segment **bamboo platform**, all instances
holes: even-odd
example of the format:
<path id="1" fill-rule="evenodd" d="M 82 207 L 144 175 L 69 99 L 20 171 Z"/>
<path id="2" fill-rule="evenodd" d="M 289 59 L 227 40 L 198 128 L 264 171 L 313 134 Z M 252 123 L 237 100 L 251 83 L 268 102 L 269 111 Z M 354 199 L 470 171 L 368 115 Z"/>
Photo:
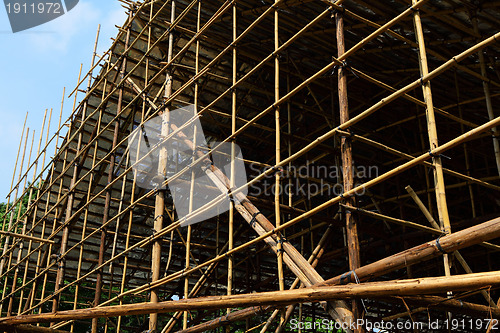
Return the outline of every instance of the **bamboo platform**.
<path id="1" fill-rule="evenodd" d="M 0 332 L 300 332 L 290 323 L 331 321 L 340 325 L 360 321 L 401 323 L 466 323 L 452 328 L 454 332 L 492 332 L 500 330 L 500 241 L 500 1 L 419 0 L 369 1 L 317 0 L 151 0 L 121 1 L 128 16 L 106 54 L 97 54 L 99 28 L 88 73 L 81 68 L 75 89 L 64 90 L 60 108 L 46 110 L 41 130 L 23 128 L 5 216 L 0 231 Z M 193 154 L 172 166 L 166 162 L 170 152 L 162 148 L 153 172 L 163 177 L 156 187 L 147 187 L 140 167 L 148 157 L 132 156 L 132 135 L 156 117 L 168 118 L 177 108 L 193 107 L 192 117 L 182 125 L 165 120 L 159 124 L 158 141 L 173 140 L 190 148 Z M 222 212 L 187 227 L 172 189 L 174 181 L 187 183 L 190 215 L 203 214 L 215 207 Z M 218 147 L 231 147 L 226 157 L 231 173 L 211 161 Z M 216 192 L 207 206 L 192 208 L 200 190 Z M 199 121 L 208 146 L 189 136 L 190 125 Z M 447 332 L 424 326 L 399 328 L 390 332 Z M 237 160 L 245 165 L 246 185 L 235 181 Z M 366 327 L 346 327 L 343 332 L 369 332 Z M 61 119 L 64 107 L 73 110 L 68 120 Z M 196 178 L 203 176 L 211 181 L 201 187 Z"/>

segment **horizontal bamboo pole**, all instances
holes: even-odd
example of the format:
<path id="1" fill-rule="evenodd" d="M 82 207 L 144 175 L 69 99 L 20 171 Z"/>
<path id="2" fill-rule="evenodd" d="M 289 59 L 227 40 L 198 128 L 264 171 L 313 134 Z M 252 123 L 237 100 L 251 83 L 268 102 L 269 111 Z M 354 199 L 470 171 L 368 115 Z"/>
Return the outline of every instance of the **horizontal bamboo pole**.
<path id="1" fill-rule="evenodd" d="M 327 300 L 361 298 L 381 298 L 389 296 L 402 296 L 441 293 L 448 290 L 458 291 L 478 289 L 500 285 L 500 271 L 489 272 L 443 277 L 433 277 L 414 279 L 354 284 L 339 286 L 330 286 L 312 287 L 283 291 L 279 291 L 223 296 L 212 296 L 155 303 L 143 303 L 62 311 L 51 313 L 47 313 L 0 318 L 0 324 L 14 325 L 31 323 L 56 322 L 77 318 L 81 320 L 95 318 L 137 315 L 155 313 L 162 313 L 178 311 L 223 309 L 228 307 L 282 305 L 311 302 L 321 302 Z"/>
<path id="2" fill-rule="evenodd" d="M 411 314 L 422 311 L 427 311 L 431 309 L 436 309 L 449 310 L 457 313 L 461 313 L 469 315 L 483 316 L 480 318 L 495 318 L 500 319 L 500 309 L 485 305 L 475 304 L 476 303 L 465 302 L 455 298 L 448 298 L 436 296 L 410 296 L 403 298 L 406 303 L 423 305 L 421 308 L 413 309 L 409 312 L 400 313 L 382 318 L 385 321 L 394 320 L 405 316 Z M 392 300 L 395 301 L 402 302 L 400 298 Z"/>
<path id="3" fill-rule="evenodd" d="M 1 231 L 0 230 L 0 235 L 9 236 L 14 238 L 18 238 L 22 239 L 29 240 L 41 243 L 46 243 L 55 244 L 55 241 L 51 240 L 45 239 L 40 238 L 27 235 L 20 234 L 11 232 Z"/>
<path id="4" fill-rule="evenodd" d="M 0 325 L 0 331 L 4 332 L 15 333 L 69 333 L 69 332 L 45 327 L 41 327 L 30 325 Z"/>
<path id="5" fill-rule="evenodd" d="M 360 281 L 371 279 L 404 267 L 440 256 L 445 253 L 449 253 L 467 247 L 478 244 L 485 241 L 500 237 L 500 217 L 494 219 L 454 233 L 446 235 L 437 239 L 414 247 L 385 258 L 359 268 L 353 271 Z M 349 272 L 327 280 L 323 283 L 331 285 L 346 283 L 354 280 L 353 272 Z"/>

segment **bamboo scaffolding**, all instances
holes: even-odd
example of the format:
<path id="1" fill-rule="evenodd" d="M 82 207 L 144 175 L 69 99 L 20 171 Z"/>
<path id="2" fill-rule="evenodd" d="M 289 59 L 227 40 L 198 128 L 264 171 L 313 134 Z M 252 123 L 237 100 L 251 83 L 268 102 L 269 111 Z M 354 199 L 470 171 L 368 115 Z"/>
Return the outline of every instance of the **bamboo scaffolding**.
<path id="1" fill-rule="evenodd" d="M 341 197 L 336 197 L 309 211 L 287 222 L 274 230 L 268 231 L 256 238 L 227 252 L 223 255 L 220 255 L 197 266 L 186 271 L 174 274 L 166 278 L 161 279 L 155 284 L 149 284 L 146 288 L 142 287 L 135 290 L 131 290 L 120 295 L 130 294 L 130 293 L 157 287 L 157 285 L 162 284 L 201 268 L 226 257 L 276 233 L 277 232 L 290 226 L 334 204 L 341 200 Z M 471 139 L 481 133 L 488 130 L 500 123 L 500 117 L 495 120 L 487 123 L 466 133 L 447 143 L 430 152 L 434 154 L 440 154 L 449 149 Z M 351 191 L 344 193 L 344 196 L 352 195 L 364 188 L 368 188 L 380 182 L 385 178 L 390 177 L 430 158 L 430 154 L 424 154 L 400 166 L 360 186 L 356 187 Z M 138 247 L 150 242 L 162 236 L 173 228 L 169 227 L 162 230 L 162 231 L 138 243 L 133 247 Z M 110 259 L 110 261 L 127 253 L 132 249 L 131 248 Z M 232 192 L 236 194 L 239 189 L 237 189 Z M 65 287 L 68 287 L 72 284 L 69 284 Z M 175 227 L 179 226 L 174 224 Z"/>
<path id="2" fill-rule="evenodd" d="M 0 319 L 0 324 L 12 325 L 39 322 L 46 322 L 54 320 L 61 321 L 76 317 L 83 319 L 115 316 L 121 314 L 134 315 L 177 311 L 195 308 L 200 309 L 218 309 L 225 308 L 229 303 L 232 307 L 241 306 L 248 306 L 257 304 L 261 306 L 270 305 L 283 305 L 300 302 L 317 302 L 326 299 L 345 299 L 358 297 L 375 298 L 389 295 L 402 296 L 438 292 L 445 288 L 456 291 L 485 288 L 487 286 L 495 286 L 500 284 L 500 274 L 496 272 L 487 272 L 446 277 L 438 277 L 367 283 L 338 286 L 308 287 L 294 290 L 225 296 L 210 297 L 155 303 L 147 303 L 64 311 L 39 315 L 33 315 L 10 317 Z"/>
<path id="3" fill-rule="evenodd" d="M 435 230 L 440 230 L 439 226 L 425 206 L 415 193 L 411 187 L 409 185 L 405 188 L 417 205 L 431 225 Z M 473 273 L 470 267 L 462 256 L 459 251 L 454 251 L 453 254 L 467 273 Z M 483 290 L 481 293 L 486 300 L 492 307 L 496 307 L 496 305 L 487 292 Z"/>
<path id="4" fill-rule="evenodd" d="M 32 131 L 31 143 L 28 155 L 28 159 L 27 164 L 30 165 L 31 158 L 33 151 L 34 141 L 35 135 L 35 131 Z M 15 290 L 17 282 L 18 279 L 19 269 L 16 268 L 13 275 L 12 284 L 11 288 Z M 8 308 L 7 312 L 7 316 L 10 316 L 12 314 L 13 302 L 14 300 L 12 296 L 9 300 Z M 17 256 L 17 263 L 19 262 L 23 247 L 24 243 L 21 239 Z M 15 226 L 20 221 L 21 209 L 22 207 L 20 203 L 18 210 Z M 26 232 L 26 224 L 24 223 L 22 227 L 21 234 L 23 236 Z M 27 174 L 23 183 L 23 188 L 26 188 L 27 180 Z M 9 262 L 9 266 L 12 261 L 13 251 L 10 254 Z M 19 226 L 16 226 L 16 229 L 19 229 Z M 6 282 L 4 288 L 5 288 L 7 284 Z M 31 197 L 28 198 L 31 200 Z M 24 151 L 23 154 L 24 156 Z"/>
<path id="5" fill-rule="evenodd" d="M 81 74 L 70 97 L 75 97 L 70 117 L 59 125 L 53 136 L 41 134 L 36 154 L 16 165 L 0 234 L 4 250 L 1 257 L 2 308 L 19 323 L 52 323 L 51 328 L 37 326 L 41 331 L 77 330 L 83 323 L 93 330 L 128 332 L 134 324 L 164 332 L 236 329 L 283 332 L 298 303 L 298 319 L 322 320 L 328 314 L 318 311 L 318 303 L 335 319 L 346 322 L 374 313 L 391 321 L 410 314 L 412 320 L 425 316 L 417 310 L 429 307 L 431 315 L 443 310 L 466 316 L 484 317 L 488 307 L 470 302 L 461 310 L 458 300 L 424 295 L 479 288 L 466 297 L 482 294 L 495 314 L 497 291 L 472 279 L 496 273 L 495 251 L 500 247 L 489 241 L 499 237 L 498 219 L 482 222 L 497 216 L 498 169 L 489 137 L 500 123 L 491 113 L 499 95 L 491 89 L 499 84 L 490 79 L 496 70 L 494 56 L 498 51 L 497 7 L 488 5 L 470 25 L 465 13 L 478 11 L 472 6 L 447 3 L 442 10 L 426 0 L 414 1 L 410 7 L 401 0 L 384 9 L 382 4 L 276 0 L 266 4 L 228 0 L 217 4 L 186 0 L 123 2 L 129 14 L 108 51 L 98 58 L 95 48 L 89 72 Z M 183 125 L 164 124 L 161 140 L 181 140 L 195 151 L 192 158 L 161 186 L 186 179 L 191 203 L 197 188 L 196 175 L 203 172 L 215 183 L 209 189 L 221 191 L 199 210 L 190 205 L 188 219 L 218 206 L 229 194 L 233 199 L 228 212 L 182 230 L 169 192 L 140 188 L 144 173 L 136 168 L 151 159 L 150 153 L 130 161 L 130 131 L 181 105 L 195 104 L 195 114 Z M 415 274 L 432 275 L 437 262 L 451 252 L 466 272 L 449 288 L 443 278 L 365 283 L 367 279 L 399 277 L 405 268 Z M 196 149 L 198 143 L 185 136 L 188 126 L 199 119 L 213 151 L 219 147 L 211 142 L 230 143 L 230 175 L 209 163 L 211 151 Z M 435 289 L 417 289 L 403 299 L 422 308 L 402 313 L 397 291 L 381 287 L 416 282 L 431 283 Z M 356 237 L 363 246 L 354 247 L 350 230 L 345 243 L 336 214 L 343 210 L 348 221 L 365 216 Z M 234 179 L 236 142 L 242 149 L 249 182 L 237 185 Z M 372 294 L 368 313 L 351 313 L 343 299 L 359 302 Z M 339 169 L 342 164 L 345 174 L 306 175 L 288 170 Z M 445 235 L 436 226 L 438 216 L 445 228 L 450 219 L 459 231 Z M 383 173 L 363 176 L 363 165 L 376 165 Z M 48 312 L 51 305 L 80 317 L 55 319 L 65 311 Z M 401 183 L 419 187 L 414 195 L 401 193 Z M 422 119 L 425 113 L 431 147 L 428 153 Z M 45 164 L 46 149 L 56 143 L 53 160 Z M 452 158 L 443 168 L 440 155 L 452 149 Z M 358 264 L 345 267 L 345 256 L 358 257 Z M 358 277 L 360 285 L 332 286 Z M 417 194 L 429 195 L 427 205 L 416 201 Z M 446 93 L 451 81 L 455 83 L 456 97 Z M 437 216 L 430 193 L 437 192 Z M 432 227 L 417 223 L 423 215 Z M 436 174 L 433 187 L 427 170 Z M 79 87 L 86 79 L 89 83 L 85 92 Z M 323 254 L 329 264 L 319 265 Z M 414 265 L 435 258 L 429 265 Z M 246 197 L 240 192 L 247 188 L 251 191 Z M 332 191 L 340 183 L 344 191 Z M 415 42 L 406 37 L 415 33 Z M 337 47 L 338 57 L 330 56 Z M 421 71 L 417 78 L 416 61 Z M 337 43 L 330 38 L 335 31 Z M 78 92 L 84 97 L 77 103 Z"/>
<path id="6" fill-rule="evenodd" d="M 281 226 L 274 227 L 264 215 L 245 197 L 238 193 L 234 193 L 230 186 L 230 180 L 215 166 L 201 168 L 219 189 L 224 194 L 228 193 L 236 195 L 234 197 L 237 201 L 235 208 L 257 233 L 262 236 L 271 230 L 273 235 L 278 232 Z M 281 243 L 279 237 L 269 237 L 263 238 L 277 255 L 280 243 L 283 250 L 283 260 L 296 276 L 300 278 L 305 285 L 311 285 L 322 282 L 322 278 L 298 252 L 290 243 L 282 240 Z M 336 304 L 324 305 L 325 309 L 329 312 L 333 319 L 343 322 L 348 322 L 352 319 L 352 315 L 343 302 L 334 302 Z M 177 135 L 177 138 L 182 141 L 195 152 L 199 159 L 203 159 L 205 155 L 202 151 L 197 151 L 196 147 L 176 125 L 170 124 L 172 135 Z M 209 166 L 212 162 L 209 160 L 202 160 L 205 166 Z M 149 101 L 154 108 L 157 108 L 153 102 Z M 229 251 L 225 254 L 231 253 L 234 249 Z M 175 178 L 171 176 L 170 181 Z M 329 305 L 333 308 L 328 309 Z M 157 232 L 159 235 L 162 231 Z M 155 285 L 154 281 L 151 285 Z"/>

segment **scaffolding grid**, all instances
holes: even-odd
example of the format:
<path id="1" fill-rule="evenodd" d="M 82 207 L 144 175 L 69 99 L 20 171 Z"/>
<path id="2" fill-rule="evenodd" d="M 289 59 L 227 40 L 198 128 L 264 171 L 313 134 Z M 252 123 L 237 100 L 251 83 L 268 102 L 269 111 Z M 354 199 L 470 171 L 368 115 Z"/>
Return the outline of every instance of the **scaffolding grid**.
<path id="1" fill-rule="evenodd" d="M 0 329 L 11 332 L 243 332 L 296 331 L 290 321 L 315 323 L 330 320 L 350 332 L 369 332 L 366 322 L 420 323 L 435 319 L 442 325 L 454 319 L 475 323 L 455 326 L 457 332 L 491 332 L 499 328 L 487 319 L 499 319 L 500 262 L 495 238 L 500 237 L 500 158 L 498 106 L 500 102 L 500 1 L 418 0 L 349 1 L 337 0 L 232 0 L 222 1 L 154 0 L 122 2 L 129 15 L 106 54 L 97 55 L 98 29 L 89 72 L 79 74 L 77 88 L 64 92 L 58 121 L 52 109 L 46 111 L 39 137 L 24 127 L 1 231 L 0 283 Z M 134 135 L 150 148 L 145 128 L 157 119 L 157 154 L 139 155 Z M 180 211 L 182 199 L 193 216 L 217 209 L 217 213 L 190 225 Z M 184 108 L 193 112 L 182 124 L 173 122 L 174 111 Z M 66 97 L 73 101 L 71 116 L 62 123 L 62 113 Z M 226 168 L 214 162 L 218 153 L 227 163 Z M 182 184 L 188 191 L 179 194 L 173 184 Z M 235 174 L 244 170 L 245 182 L 238 182 Z M 415 327 L 403 326 L 398 332 L 415 332 Z M 429 325 L 417 328 L 422 332 L 436 332 Z M 365 327 L 345 325 L 363 319 Z M 217 152 L 218 147 L 229 147 L 226 153 Z M 172 150 L 161 145 L 170 139 Z M 199 184 L 202 176 L 211 182 Z M 49 134 L 56 121 L 56 133 Z"/>

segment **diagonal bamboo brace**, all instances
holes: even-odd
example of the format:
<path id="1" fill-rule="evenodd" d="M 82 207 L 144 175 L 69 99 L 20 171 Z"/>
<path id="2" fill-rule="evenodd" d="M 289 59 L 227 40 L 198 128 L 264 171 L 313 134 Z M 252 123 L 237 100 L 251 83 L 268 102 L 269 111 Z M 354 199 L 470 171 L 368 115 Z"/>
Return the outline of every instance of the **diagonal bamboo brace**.
<path id="1" fill-rule="evenodd" d="M 282 241 L 283 255 L 283 260 L 291 271 L 308 287 L 325 281 L 304 257 L 287 241 Z M 234 195 L 235 199 L 234 203 L 236 209 L 241 215 L 260 236 L 274 229 L 272 224 L 246 196 L 239 192 Z M 354 321 L 352 314 L 347 305 L 344 301 L 331 301 L 333 302 L 324 303 L 323 306 L 333 319 L 348 323 Z M 206 164 L 210 166 L 204 169 L 206 174 L 210 178 L 223 194 L 227 193 L 232 196 L 228 178 L 222 172 L 207 159 Z M 191 141 L 174 124 L 170 124 L 171 129 L 177 133 L 177 137 L 181 139 L 201 157 L 203 157 L 204 153 L 196 149 Z M 265 241 L 275 253 L 278 253 L 278 238 L 275 234 L 266 238 Z"/>
<path id="2" fill-rule="evenodd" d="M 282 240 L 283 260 L 290 270 L 308 287 L 323 282 L 324 280 L 311 265 L 289 242 Z M 261 213 L 259 209 L 252 204 L 250 200 L 240 193 L 235 193 L 234 199 L 235 208 L 257 233 L 259 236 L 274 229 L 272 223 Z M 202 168 L 207 175 L 221 191 L 222 193 L 231 195 L 230 182 L 224 173 L 211 163 L 210 159 L 206 158 L 206 161 L 202 161 L 206 167 Z M 354 321 L 352 313 L 347 305 L 344 301 L 333 301 L 322 304 L 332 318 L 341 322 L 345 322 L 349 323 Z M 204 153 L 198 150 L 190 139 L 174 124 L 169 124 L 172 131 L 176 133 L 176 137 L 181 140 L 197 154 L 199 158 L 204 158 Z M 278 238 L 274 235 L 265 238 L 265 241 L 275 253 L 278 253 Z M 139 94 L 141 90 L 136 83 L 128 77 L 128 81 L 133 89 Z M 142 96 L 156 111 L 159 107 L 146 96 Z"/>

